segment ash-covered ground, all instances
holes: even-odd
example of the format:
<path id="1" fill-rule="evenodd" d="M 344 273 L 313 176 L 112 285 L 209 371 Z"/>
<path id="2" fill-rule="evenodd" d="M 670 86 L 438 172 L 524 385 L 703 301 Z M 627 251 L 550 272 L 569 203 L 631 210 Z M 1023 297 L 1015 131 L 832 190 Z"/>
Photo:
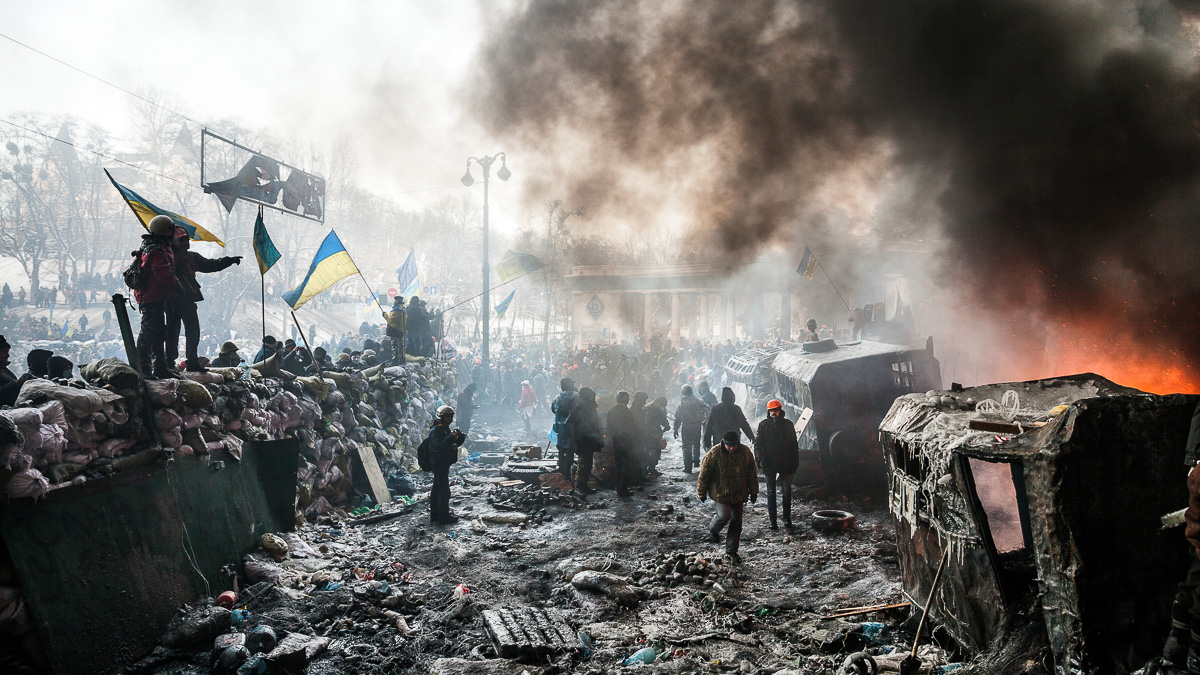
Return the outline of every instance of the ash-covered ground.
<path id="1" fill-rule="evenodd" d="M 298 528 L 296 535 L 313 550 L 297 545 L 277 564 L 262 550 L 254 556 L 279 578 L 259 582 L 262 564 L 242 570 L 233 628 L 224 628 L 228 618 L 197 618 L 213 611 L 211 598 L 182 609 L 173 629 L 187 634 L 166 638 L 154 654 L 125 672 L 171 674 L 216 672 L 211 635 L 251 631 L 260 624 L 270 626 L 279 640 L 294 632 L 293 644 L 308 643 L 307 673 L 608 673 L 626 668 L 646 672 L 837 673 L 848 655 L 866 649 L 878 655 L 883 670 L 892 669 L 912 635 L 899 627 L 911 614 L 906 608 L 826 620 L 843 609 L 902 602 L 893 528 L 884 504 L 860 500 L 799 498 L 793 507 L 795 530 L 770 530 L 764 492 L 758 503 L 747 505 L 739 566 L 722 560 L 725 546 L 709 541 L 707 527 L 713 508 L 695 497 L 695 474 L 684 475 L 677 441 L 670 443 L 659 466 L 664 475 L 638 488 L 632 497 L 618 498 L 612 490 L 600 490 L 585 501 L 551 488 L 504 488 L 499 470 L 457 463 L 452 479 L 452 508 L 463 520 L 452 526 L 430 525 L 427 508 L 428 474 L 417 474 L 417 504 L 390 506 L 364 524 L 350 518 L 326 517 Z M 555 609 L 571 632 L 571 648 L 547 655 L 501 659 L 485 627 L 485 610 Z M 472 433 L 478 438 L 498 437 L 497 448 L 532 440 L 509 410 L 482 409 Z M 830 508 L 852 511 L 858 520 L 854 531 L 832 534 L 817 533 L 808 520 L 812 511 Z M 654 664 L 625 666 L 622 660 L 649 646 L 657 650 Z M 945 663 L 948 656 L 935 648 L 921 650 L 930 666 Z M 525 518 L 521 525 L 496 522 Z"/>

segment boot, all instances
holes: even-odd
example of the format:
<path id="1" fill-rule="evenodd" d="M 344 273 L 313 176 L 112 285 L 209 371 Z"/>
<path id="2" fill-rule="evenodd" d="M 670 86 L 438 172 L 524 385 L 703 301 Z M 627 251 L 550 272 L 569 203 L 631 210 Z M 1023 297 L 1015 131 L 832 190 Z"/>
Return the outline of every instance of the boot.
<path id="1" fill-rule="evenodd" d="M 179 379 L 179 373 L 168 364 L 164 356 L 156 356 L 154 361 L 153 372 L 155 378 L 160 379 Z"/>
<path id="2" fill-rule="evenodd" d="M 784 525 L 786 529 L 790 530 L 794 528 L 791 516 L 791 497 L 786 495 L 783 498 L 783 515 Z"/>
<path id="3" fill-rule="evenodd" d="M 148 380 L 156 380 L 157 378 L 153 376 L 153 370 L 152 365 L 153 361 L 151 351 L 148 345 L 144 345 L 139 341 L 137 348 L 138 364 L 144 378 Z"/>
<path id="4" fill-rule="evenodd" d="M 777 509 L 775 499 L 772 497 L 768 497 L 768 511 L 770 523 L 770 528 L 773 530 L 778 530 L 777 519 Z"/>
<path id="5" fill-rule="evenodd" d="M 1187 658 L 1188 648 L 1190 637 L 1188 622 L 1190 618 L 1188 609 L 1177 600 L 1172 604 L 1172 613 L 1171 628 L 1164 646 L 1162 654 L 1164 666 L 1168 664 L 1178 666 L 1184 664 Z"/>

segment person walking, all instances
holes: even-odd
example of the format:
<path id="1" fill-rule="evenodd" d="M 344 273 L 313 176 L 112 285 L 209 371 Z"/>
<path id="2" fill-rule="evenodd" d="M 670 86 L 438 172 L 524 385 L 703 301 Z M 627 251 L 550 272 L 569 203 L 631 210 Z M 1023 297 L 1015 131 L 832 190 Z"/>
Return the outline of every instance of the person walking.
<path id="1" fill-rule="evenodd" d="M 521 382 L 521 391 L 517 407 L 517 410 L 524 423 L 526 434 L 532 433 L 531 420 L 537 405 L 536 395 L 528 379 Z"/>
<path id="2" fill-rule="evenodd" d="M 702 461 L 697 482 L 697 494 L 701 502 L 711 497 L 714 503 L 715 512 L 709 526 L 711 541 L 719 544 L 721 531 L 728 525 L 725 547 L 726 552 L 735 564 L 742 562 L 738 553 L 743 523 L 744 505 L 748 498 L 751 503 L 757 502 L 759 487 L 754 458 L 749 448 L 741 443 L 737 431 L 728 431 L 719 444 L 708 450 Z"/>
<path id="3" fill-rule="evenodd" d="M 571 470 L 574 460 L 574 450 L 575 446 L 568 421 L 574 407 L 578 401 L 578 396 L 575 389 L 575 383 L 571 378 L 565 377 L 560 380 L 560 393 L 551 404 L 551 410 L 554 415 L 554 420 L 551 433 L 558 452 L 558 464 L 560 473 L 569 481 L 571 477 Z"/>
<path id="4" fill-rule="evenodd" d="M 178 282 L 175 271 L 175 258 L 171 246 L 176 226 L 168 215 L 156 215 L 148 224 L 148 233 L 142 236 L 142 245 L 137 253 L 142 269 L 142 288 L 133 290 L 140 314 L 140 326 L 136 346 L 142 375 L 151 379 L 176 377 L 175 373 L 169 366 L 166 356 L 166 334 L 167 302 L 174 297 Z"/>
<path id="5" fill-rule="evenodd" d="M 636 454 L 644 438 L 639 433 L 639 426 L 634 412 L 629 408 L 630 396 L 628 392 L 622 390 L 616 394 L 616 403 L 607 413 L 607 435 L 613 446 L 617 484 L 617 494 L 622 497 L 631 495 L 630 485 L 635 469 Z"/>
<path id="6" fill-rule="evenodd" d="M 585 495 L 592 494 L 596 491 L 589 486 L 593 466 L 594 454 L 602 450 L 604 443 L 604 434 L 599 417 L 595 391 L 587 387 L 579 389 L 577 401 L 568 421 L 571 435 L 575 441 L 578 464 L 573 483 L 575 492 Z"/>
<path id="7" fill-rule="evenodd" d="M 681 399 L 675 413 L 674 430 L 673 434 L 675 439 L 679 439 L 682 429 L 682 449 L 684 472 L 690 474 L 693 467 L 700 462 L 701 456 L 700 447 L 705 416 L 705 408 L 703 403 L 693 395 L 693 389 L 685 384 L 681 389 Z"/>
<path id="8" fill-rule="evenodd" d="M 666 444 L 663 435 L 671 427 L 666 410 L 668 400 L 664 397 L 658 397 L 645 408 L 645 420 L 644 424 L 647 436 L 648 472 L 651 476 L 662 476 L 661 472 L 657 469 L 657 465 L 661 458 L 662 451 Z"/>
<path id="9" fill-rule="evenodd" d="M 429 500 L 430 505 L 431 521 L 436 524 L 450 524 L 458 522 L 459 518 L 450 511 L 449 504 L 450 496 L 449 475 L 450 467 L 458 461 L 458 449 L 465 440 L 465 435 L 460 429 L 451 429 L 455 413 L 453 408 L 443 405 L 437 411 L 437 417 L 432 424 L 428 437 L 433 479 Z"/>
<path id="10" fill-rule="evenodd" d="M 726 432 L 731 431 L 740 431 L 745 433 L 750 441 L 754 441 L 755 436 L 742 410 L 735 402 L 735 395 L 731 387 L 723 387 L 721 394 L 721 402 L 711 408 L 705 428 L 704 437 L 705 448 L 720 442 Z"/>
<path id="11" fill-rule="evenodd" d="M 778 530 L 776 492 L 778 485 L 782 492 L 783 521 L 786 529 L 793 529 L 791 516 L 792 480 L 799 463 L 799 446 L 794 424 L 785 416 L 782 404 L 779 400 L 771 400 L 767 405 L 767 417 L 759 423 L 757 433 L 754 439 L 754 453 L 759 467 L 766 476 L 767 488 L 767 503 L 771 529 Z"/>
<path id="12" fill-rule="evenodd" d="M 457 413 L 459 420 L 459 427 L 463 432 L 465 437 L 469 434 L 475 409 L 478 407 L 474 402 L 474 396 L 477 390 L 477 385 L 472 381 L 460 392 L 456 399 L 457 407 Z"/>

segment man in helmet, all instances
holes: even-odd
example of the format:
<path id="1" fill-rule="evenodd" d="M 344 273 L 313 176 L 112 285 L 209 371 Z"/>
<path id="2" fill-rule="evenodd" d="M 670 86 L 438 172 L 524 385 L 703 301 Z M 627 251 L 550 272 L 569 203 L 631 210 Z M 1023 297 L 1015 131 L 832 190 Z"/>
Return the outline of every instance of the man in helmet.
<path id="1" fill-rule="evenodd" d="M 241 364 L 242 360 L 238 354 L 238 347 L 231 341 L 227 341 L 221 345 L 219 356 L 210 363 L 214 367 L 235 367 Z"/>
<path id="2" fill-rule="evenodd" d="M 450 406 L 444 405 L 437 409 L 437 416 L 433 422 L 428 436 L 430 456 L 432 465 L 433 481 L 429 498 L 431 519 L 434 524 L 451 524 L 458 521 L 458 517 L 450 512 L 449 504 L 450 496 L 449 475 L 450 467 L 458 461 L 458 449 L 465 440 L 465 434 L 458 429 L 451 429 L 455 412 Z"/>
<path id="3" fill-rule="evenodd" d="M 818 333 L 818 328 L 815 319 L 811 318 L 806 322 L 805 342 L 813 342 L 818 341 L 821 339 Z"/>
<path id="4" fill-rule="evenodd" d="M 386 317 L 387 326 L 386 333 L 391 342 L 391 365 L 401 365 L 405 363 L 405 334 L 407 322 L 407 313 L 402 296 L 398 295 L 394 298 L 393 307 Z"/>
<path id="5" fill-rule="evenodd" d="M 757 434 L 754 438 L 754 453 L 759 467 L 766 476 L 768 497 L 767 503 L 771 529 L 778 530 L 777 519 L 776 488 L 777 484 L 781 487 L 784 525 L 789 530 L 793 528 L 791 517 L 792 479 L 798 467 L 799 449 L 796 431 L 793 423 L 785 417 L 782 402 L 772 399 L 767 405 L 767 416 L 758 426 Z"/>
<path id="6" fill-rule="evenodd" d="M 693 466 L 699 464 L 701 456 L 700 448 L 702 431 L 706 410 L 702 401 L 694 396 L 692 386 L 684 385 L 681 389 L 681 399 L 675 413 L 674 430 L 674 438 L 679 439 L 681 430 L 683 434 L 682 445 L 683 464 L 685 473 L 691 473 Z"/>
<path id="7" fill-rule="evenodd" d="M 147 225 L 148 233 L 142 236 L 142 246 L 136 253 L 141 262 L 143 287 L 133 290 L 141 318 L 137 345 L 138 359 L 143 376 L 151 378 L 168 378 L 178 376 L 169 366 L 166 356 L 166 336 L 167 304 L 174 297 L 178 283 L 175 270 L 175 258 L 171 245 L 176 227 L 170 216 L 156 215 Z"/>
<path id="8" fill-rule="evenodd" d="M 177 282 L 175 293 L 167 304 L 166 357 L 172 363 L 178 358 L 178 344 L 181 324 L 185 333 L 186 371 L 204 371 L 203 366 L 199 362 L 198 347 L 201 336 L 196 304 L 204 299 L 196 273 L 211 273 L 218 272 L 241 262 L 242 256 L 229 256 L 212 259 L 190 251 L 190 239 L 185 229 L 176 226 L 172 242 Z"/>

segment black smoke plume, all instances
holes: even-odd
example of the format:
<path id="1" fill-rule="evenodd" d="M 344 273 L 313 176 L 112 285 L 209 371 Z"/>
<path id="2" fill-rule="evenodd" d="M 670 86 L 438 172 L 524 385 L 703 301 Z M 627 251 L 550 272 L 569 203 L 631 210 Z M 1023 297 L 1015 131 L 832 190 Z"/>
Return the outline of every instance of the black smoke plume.
<path id="1" fill-rule="evenodd" d="M 1194 388 L 1200 359 L 1200 200 L 1200 84 L 1195 61 L 1195 3 L 1052 0 L 1006 2 L 786 0 L 663 3 L 533 0 L 494 26 L 480 55 L 475 109 L 491 132 L 540 153 L 551 170 L 530 189 L 599 211 L 618 208 L 637 218 L 648 181 L 660 194 L 682 190 L 694 207 L 695 228 L 708 258 L 726 254 L 750 257 L 766 242 L 836 235 L 815 198 L 830 180 L 870 161 L 885 147 L 894 172 L 943 177 L 913 198 L 941 214 L 929 233 L 947 244 L 942 279 L 969 290 L 979 307 L 1017 317 L 1039 317 L 1062 333 L 1078 330 L 1120 348 L 1132 337 L 1149 352 L 1183 363 Z"/>

